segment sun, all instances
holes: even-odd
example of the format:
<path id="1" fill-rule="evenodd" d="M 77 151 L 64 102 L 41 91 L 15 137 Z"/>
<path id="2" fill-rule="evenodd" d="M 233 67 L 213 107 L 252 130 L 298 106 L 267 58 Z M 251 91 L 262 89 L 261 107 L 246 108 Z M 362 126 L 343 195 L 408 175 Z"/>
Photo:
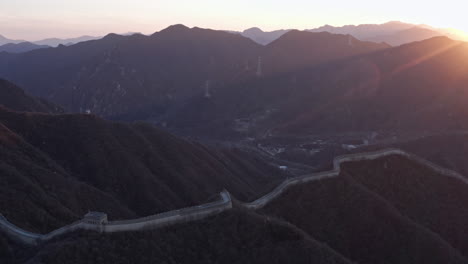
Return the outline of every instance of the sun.
<path id="1" fill-rule="evenodd" d="M 462 29 L 456 29 L 450 28 L 445 30 L 447 31 L 447 32 L 454 35 L 456 37 L 458 37 L 458 39 L 464 41 L 468 41 L 468 31 L 460 30 Z"/>

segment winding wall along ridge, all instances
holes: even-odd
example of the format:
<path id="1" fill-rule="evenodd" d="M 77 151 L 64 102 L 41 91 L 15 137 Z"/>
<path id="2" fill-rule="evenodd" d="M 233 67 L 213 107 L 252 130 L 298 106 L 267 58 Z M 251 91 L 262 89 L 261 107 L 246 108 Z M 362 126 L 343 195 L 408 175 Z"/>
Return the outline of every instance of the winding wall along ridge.
<path id="1" fill-rule="evenodd" d="M 230 194 L 226 191 L 220 193 L 221 199 L 217 201 L 201 205 L 171 211 L 132 220 L 112 221 L 102 224 L 90 223 L 84 220 L 80 220 L 44 235 L 29 232 L 17 227 L 0 214 L 0 229 L 15 240 L 28 244 L 35 244 L 49 240 L 60 235 L 78 230 L 90 230 L 107 233 L 116 232 L 134 231 L 152 229 L 177 223 L 199 220 L 212 215 L 218 214 L 233 207 Z M 385 149 L 378 151 L 345 155 L 336 157 L 333 161 L 333 169 L 329 171 L 309 174 L 285 180 L 273 190 L 269 193 L 252 202 L 242 204 L 244 207 L 254 210 L 259 209 L 278 197 L 285 191 L 292 186 L 303 183 L 321 180 L 338 176 L 341 171 L 341 165 L 346 162 L 352 162 L 366 160 L 373 160 L 392 155 L 400 155 L 436 171 L 441 174 L 450 177 L 455 178 L 468 185 L 468 179 L 456 172 L 448 169 L 443 168 L 429 161 L 399 149 Z"/>
<path id="2" fill-rule="evenodd" d="M 339 176 L 341 169 L 341 164 L 348 162 L 352 162 L 366 160 L 373 160 L 392 155 L 398 155 L 403 156 L 411 160 L 428 167 L 443 175 L 455 178 L 467 184 L 468 184 L 468 179 L 457 172 L 444 168 L 429 161 L 412 154 L 399 149 L 390 148 L 372 152 L 368 152 L 338 156 L 333 159 L 333 169 L 329 171 L 315 173 L 301 176 L 296 178 L 288 179 L 283 182 L 271 192 L 250 203 L 245 203 L 244 206 L 250 209 L 256 210 L 261 208 L 279 196 L 290 187 L 298 184 L 330 178 Z"/>

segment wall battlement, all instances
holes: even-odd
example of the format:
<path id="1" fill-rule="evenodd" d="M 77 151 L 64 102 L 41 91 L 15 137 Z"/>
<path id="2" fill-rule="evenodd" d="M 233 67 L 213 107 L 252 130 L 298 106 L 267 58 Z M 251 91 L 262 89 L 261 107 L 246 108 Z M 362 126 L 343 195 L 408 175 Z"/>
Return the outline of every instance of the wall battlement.
<path id="1" fill-rule="evenodd" d="M 29 232 L 18 227 L 8 221 L 4 216 L 0 214 L 0 229 L 14 239 L 22 243 L 34 245 L 46 241 L 63 234 L 80 230 L 88 230 L 107 233 L 135 231 L 153 229 L 173 224 L 203 219 L 209 216 L 218 214 L 232 208 L 232 200 L 229 192 L 224 191 L 220 193 L 221 199 L 217 201 L 200 205 L 166 212 L 137 219 L 117 221 L 111 221 L 99 224 L 91 223 L 81 220 L 55 230 L 47 234 L 38 234 Z M 256 210 L 261 208 L 279 196 L 285 191 L 292 186 L 304 183 L 336 177 L 340 174 L 342 163 L 366 160 L 373 160 L 384 157 L 394 155 L 399 155 L 405 157 L 429 168 L 445 176 L 455 178 L 468 185 L 468 179 L 456 172 L 448 169 L 443 168 L 431 162 L 399 149 L 385 149 L 379 151 L 353 154 L 345 155 L 336 157 L 333 161 L 333 170 L 309 174 L 285 180 L 272 191 L 256 200 L 248 203 L 244 203 L 243 206 L 249 209 Z"/>

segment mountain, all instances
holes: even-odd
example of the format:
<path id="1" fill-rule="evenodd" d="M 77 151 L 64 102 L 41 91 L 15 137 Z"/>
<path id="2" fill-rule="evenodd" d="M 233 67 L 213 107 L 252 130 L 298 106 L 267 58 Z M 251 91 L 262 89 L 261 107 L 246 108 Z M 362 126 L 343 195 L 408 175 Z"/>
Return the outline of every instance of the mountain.
<path id="1" fill-rule="evenodd" d="M 383 42 L 395 46 L 428 39 L 438 36 L 447 36 L 454 39 L 464 39 L 458 34 L 442 29 L 438 29 L 423 25 L 416 25 L 394 21 L 383 24 L 377 24 L 349 25 L 341 27 L 334 27 L 328 25 L 314 29 L 307 30 L 313 32 L 328 32 L 336 34 L 349 34 L 363 41 L 370 41 L 379 43 Z"/>
<path id="2" fill-rule="evenodd" d="M 440 37 L 395 48 L 318 69 L 304 71 L 301 75 L 297 74 L 297 78 L 305 81 L 297 85 L 293 101 L 297 112 L 291 112 L 289 118 L 296 116 L 290 125 L 300 129 L 323 129 L 344 131 L 373 130 L 399 131 L 408 130 L 421 131 L 425 130 L 436 131 L 465 129 L 464 122 L 467 116 L 463 103 L 466 75 L 467 44 Z M 309 87 L 315 87 L 314 92 Z"/>
<path id="3" fill-rule="evenodd" d="M 281 37 L 281 36 L 290 31 L 291 30 L 277 30 L 269 32 L 265 32 L 260 29 L 260 28 L 255 27 L 248 29 L 244 30 L 241 34 L 243 36 L 251 39 L 257 43 L 262 45 L 266 45 Z"/>
<path id="4" fill-rule="evenodd" d="M 234 209 L 202 220 L 179 224 L 145 232 L 108 233 L 77 232 L 64 235 L 37 246 L 21 245 L 5 236 L 0 237 L 0 261 L 7 263 L 62 263 L 69 259 L 74 263 L 98 262 L 103 263 L 145 263 L 157 261 L 180 263 L 262 263 L 266 262 L 323 263 L 468 263 L 468 230 L 464 225 L 468 212 L 464 205 L 468 200 L 468 186 L 466 182 L 446 174 L 443 170 L 435 170 L 412 156 L 391 155 L 371 160 L 362 160 L 341 164 L 341 175 L 298 184 L 287 189 L 263 208 L 255 211 L 245 208 L 242 202 L 252 201 L 273 190 L 284 178 L 293 176 L 279 169 L 256 153 L 238 149 L 203 145 L 171 135 L 148 124 L 140 123 L 127 124 L 107 121 L 93 115 L 66 114 L 54 115 L 44 113 L 16 112 L 0 106 L 0 212 L 16 225 L 31 231 L 44 233 L 77 220 L 89 210 L 105 211 L 112 220 L 134 218 L 211 201 L 216 193 L 225 188 L 232 193 Z M 460 141 L 455 140 L 445 148 L 451 148 Z M 424 150 L 408 143 L 408 148 Z M 426 154 L 433 157 L 435 150 Z M 451 40 L 435 39 L 442 42 Z"/>
<path id="5" fill-rule="evenodd" d="M 225 97 L 213 97 L 218 103 L 212 102 L 215 107 L 203 110 L 204 115 L 217 109 L 211 116 L 204 116 L 205 120 L 213 119 L 225 112 L 232 129 L 240 119 L 246 128 L 243 134 L 259 137 L 267 132 L 271 135 L 293 135 L 297 136 L 354 133 L 380 133 L 397 135 L 409 132 L 416 133 L 467 130 L 466 122 L 468 115 L 464 106 L 466 89 L 468 47 L 466 43 L 451 40 L 443 36 L 431 39 L 341 60 L 303 68 L 281 75 L 270 76 L 233 85 Z"/>
<path id="6" fill-rule="evenodd" d="M 18 112 L 0 107 L 0 201 L 1 213 L 16 225 L 31 231 L 44 233 L 74 221 L 90 210 L 106 211 L 111 219 L 128 219 L 211 200 L 216 192 L 226 187 L 241 200 L 249 201 L 269 191 L 288 175 L 267 163 L 259 156 L 236 149 L 209 147 L 175 137 L 144 123 L 128 124 L 108 122 L 92 115 L 52 115 L 44 113 Z M 178 263 L 209 262 L 240 263 L 247 261 L 281 263 L 292 260 L 298 263 L 309 263 L 312 258 L 317 263 L 352 263 L 337 252 L 287 223 L 240 209 L 234 209 L 221 215 L 197 222 L 146 232 L 134 232 L 103 236 L 92 233 L 75 233 L 54 240 L 37 247 L 28 247 L 0 235 L 0 263 L 40 263 L 68 262 L 70 254 L 87 251 L 73 259 L 73 263 L 84 263 L 98 259 L 100 263 L 122 263 L 130 261 L 134 263 L 163 260 Z M 154 241 L 143 247 L 137 242 L 143 240 Z M 104 248 L 89 251 L 97 243 Z M 2 81 L 2 87 L 13 85 Z M 177 253 L 183 247 L 186 254 Z M 21 99 L 24 95 L 20 93 L 16 96 Z"/>
<path id="7" fill-rule="evenodd" d="M 351 262 L 329 247 L 309 237 L 296 228 L 283 222 L 243 210 L 233 209 L 226 213 L 200 221 L 154 230 L 150 230 L 143 232 L 133 232 L 104 235 L 92 233 L 82 233 L 72 234 L 37 248 L 22 248 L 4 237 L 0 237 L 0 261 L 13 264 L 29 262 L 46 263 L 91 263 L 95 262 L 104 263 L 209 263 L 299 263 L 336 264 L 351 264 Z"/>
<path id="8" fill-rule="evenodd" d="M 395 142 L 383 142 L 380 144 L 372 144 L 356 151 L 363 151 L 374 150 L 384 148 L 399 148 L 415 154 L 444 167 L 458 172 L 464 175 L 468 175 L 468 165 L 465 161 L 465 158 L 468 154 L 468 135 L 463 131 L 446 131 L 445 133 L 431 134 L 422 134 L 420 133 L 413 137 L 402 140 L 395 140 Z"/>
<path id="9" fill-rule="evenodd" d="M 307 66 L 310 67 L 315 65 L 361 54 L 370 53 L 379 50 L 390 48 L 388 45 L 360 41 L 349 35 L 332 34 L 327 32 L 314 33 L 292 30 L 287 33 L 264 48 L 264 54 L 262 58 L 262 64 L 265 73 L 271 72 L 276 73 L 291 72 Z"/>
<path id="10" fill-rule="evenodd" d="M 3 45 L 11 43 L 15 44 L 23 42 L 27 42 L 24 40 L 16 40 L 8 39 L 7 37 L 0 35 L 0 46 Z"/>
<path id="11" fill-rule="evenodd" d="M 359 39 L 364 40 L 368 40 L 373 38 L 377 36 L 381 36 L 390 35 L 400 31 L 406 30 L 415 27 L 415 25 L 396 21 L 394 21 L 381 24 L 372 24 L 352 25 L 348 25 L 340 27 L 336 27 L 328 25 L 323 26 L 318 28 L 307 30 L 313 32 L 328 32 L 336 34 L 349 34 Z"/>
<path id="12" fill-rule="evenodd" d="M 41 113 L 15 112 L 1 107 L 0 112 L 0 172 L 0 181 L 4 183 L 0 189 L 2 213 L 15 224 L 32 231 L 46 232 L 69 223 L 80 218 L 89 210 L 106 211 L 111 219 L 124 219 L 150 215 L 169 210 L 200 204 L 210 200 L 225 187 L 240 200 L 250 200 L 270 190 L 290 173 L 282 171 L 260 156 L 234 148 L 209 147 L 193 142 L 178 138 L 144 123 L 128 124 L 108 122 L 92 115 L 53 115 Z M 17 210 L 20 206 L 24 210 Z"/>
<path id="13" fill-rule="evenodd" d="M 39 45 L 43 45 L 47 46 L 56 47 L 60 45 L 67 45 L 65 46 L 72 45 L 78 43 L 87 41 L 92 40 L 100 39 L 102 37 L 88 36 L 80 36 L 82 37 L 71 38 L 67 38 L 63 39 L 59 38 L 50 38 L 37 41 L 34 41 L 34 44 Z"/>
<path id="14" fill-rule="evenodd" d="M 5 56 L 1 61 L 7 64 L 1 74 L 14 81 L 33 94 L 45 97 L 74 111 L 85 112 L 88 108 L 91 112 L 107 116 L 115 116 L 138 112 L 143 112 L 146 118 L 156 115 L 168 105 L 176 104 L 195 94 L 204 94 L 208 86 L 222 85 L 226 81 L 254 74 L 245 70 L 246 63 L 256 61 L 258 45 L 246 38 L 224 32 L 194 28 L 190 29 L 183 26 L 174 26 L 150 36 L 137 35 L 125 36 L 111 34 L 100 40 L 84 42 L 68 47 L 62 47 L 15 56 Z M 36 67 L 40 67 L 44 70 L 39 74 Z"/>
<path id="15" fill-rule="evenodd" d="M 293 135 L 297 136 L 352 133 L 400 133 L 465 129 L 466 112 L 463 104 L 466 76 L 466 44 L 443 37 L 439 37 L 391 48 L 384 44 L 360 41 L 348 35 L 291 31 L 266 46 L 259 45 L 244 37 L 226 32 L 187 27 L 176 25 L 150 36 L 136 35 L 131 36 L 109 35 L 102 39 L 59 48 L 38 50 L 22 54 L 0 54 L 0 74 L 26 88 L 31 94 L 44 97 L 72 111 L 81 112 L 89 111 L 107 118 L 130 121 L 147 120 L 181 134 L 210 138 L 219 137 L 237 138 Z"/>
<path id="16" fill-rule="evenodd" d="M 394 46 L 398 46 L 404 44 L 427 39 L 437 36 L 447 36 L 456 39 L 463 39 L 460 35 L 454 32 L 443 29 L 438 29 L 423 25 L 417 25 L 395 21 L 379 24 L 345 25 L 347 26 L 337 27 L 327 25 L 313 29 L 304 30 L 308 32 L 328 32 L 333 34 L 348 35 L 352 35 L 353 37 L 363 41 L 369 41 L 379 43 L 386 43 Z M 258 28 L 253 27 L 240 33 L 244 36 L 249 38 L 262 45 L 266 45 L 276 40 L 291 30 L 278 30 L 269 32 L 265 32 Z"/>
<path id="17" fill-rule="evenodd" d="M 389 44 L 393 46 L 399 46 L 408 43 L 418 41 L 429 39 L 437 36 L 441 36 L 445 35 L 444 33 L 429 29 L 418 27 L 414 27 L 412 28 L 398 31 L 389 35 L 382 35 L 371 37 L 367 39 L 368 41 L 379 42 L 384 42 Z"/>
<path id="18" fill-rule="evenodd" d="M 176 25 L 149 36 L 140 35 L 124 36 L 110 34 L 102 39 L 80 43 L 72 46 L 53 49 L 38 50 L 23 54 L 0 54 L 0 75 L 20 85 L 33 95 L 40 96 L 66 107 L 69 111 L 82 112 L 88 111 L 110 118 L 122 120 L 148 120 L 163 125 L 169 121 L 174 120 L 174 116 L 190 114 L 194 111 L 186 111 L 189 106 L 195 104 L 211 104 L 210 99 L 226 93 L 226 89 L 232 85 L 247 80 L 257 79 L 260 58 L 263 68 L 260 75 L 268 76 L 294 70 L 305 65 L 312 65 L 387 48 L 388 45 L 362 42 L 347 36 L 332 35 L 327 33 L 312 33 L 291 31 L 280 39 L 266 46 L 259 45 L 247 38 L 226 32 L 195 28 L 190 29 L 181 25 Z M 199 125 L 198 120 L 192 120 L 191 125 Z"/>
<path id="19" fill-rule="evenodd" d="M 280 218 L 300 228 L 316 239 L 323 242 L 352 261 L 360 263 L 467 263 L 467 254 L 466 228 L 463 222 L 468 212 L 464 205 L 468 198 L 467 192 L 468 184 L 459 180 L 439 173 L 407 158 L 399 156 L 389 156 L 378 160 L 346 163 L 338 177 L 315 181 L 293 187 L 262 209 L 262 213 Z"/>
<path id="20" fill-rule="evenodd" d="M 0 52 L 17 53 L 21 53 L 26 52 L 37 49 L 47 48 L 50 46 L 42 45 L 38 45 L 28 42 L 21 42 L 21 43 L 14 44 L 16 43 L 10 43 L 3 45 L 0 46 Z"/>
<path id="21" fill-rule="evenodd" d="M 0 105 L 16 111 L 31 112 L 54 113 L 60 113 L 64 111 L 61 108 L 50 103 L 45 100 L 32 97 L 26 94 L 22 89 L 11 83 L 5 80 L 0 79 Z"/>
<path id="22" fill-rule="evenodd" d="M 23 246 L 5 236 L 0 237 L 0 260 L 7 263 L 87 263 L 91 262 L 108 263 L 143 263 L 163 261 L 169 263 L 280 263 L 290 262 L 299 263 L 400 263 L 467 263 L 467 230 L 464 224 L 468 211 L 464 205 L 468 200 L 467 183 L 427 166 L 416 158 L 410 158 L 399 155 L 389 155 L 376 159 L 355 161 L 342 164 L 340 175 L 298 184 L 287 189 L 263 208 L 257 211 L 249 210 L 236 201 L 229 211 L 204 219 L 143 232 L 99 233 L 81 231 L 64 235 L 35 247 Z M 53 195 L 60 201 L 65 194 Z M 10 143 L 19 139 L 9 138 Z"/>
<path id="23" fill-rule="evenodd" d="M 88 36 L 84 36 L 73 38 L 59 39 L 61 38 L 50 38 L 42 40 L 30 42 L 23 40 L 15 40 L 9 39 L 1 35 L 0 36 L 0 46 L 8 44 L 22 44 L 19 46 L 15 46 L 11 45 L 6 48 L 13 49 L 14 53 L 27 51 L 32 50 L 38 48 L 38 46 L 43 47 L 56 47 L 60 45 L 70 45 L 85 41 L 94 40 L 101 38 L 101 37 Z M 19 49 L 21 51 L 15 51 Z M 9 52 L 11 51 L 6 51 Z"/>

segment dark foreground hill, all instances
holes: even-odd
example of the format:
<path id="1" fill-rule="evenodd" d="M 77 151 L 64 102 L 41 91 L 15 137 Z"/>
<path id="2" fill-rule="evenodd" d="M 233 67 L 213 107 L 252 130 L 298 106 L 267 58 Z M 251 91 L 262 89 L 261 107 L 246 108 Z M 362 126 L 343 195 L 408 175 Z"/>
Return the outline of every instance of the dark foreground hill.
<path id="1" fill-rule="evenodd" d="M 458 180 L 437 173 L 421 165 L 400 156 L 391 156 L 374 161 L 358 162 L 345 164 L 340 176 L 291 188 L 286 193 L 263 209 L 263 213 L 281 218 L 297 226 L 318 240 L 322 241 L 351 260 L 360 263 L 467 263 L 467 241 L 465 220 L 468 215 L 465 205 L 468 201 L 468 185 Z"/>
<path id="2" fill-rule="evenodd" d="M 66 263 L 74 264 L 89 263 L 115 264 L 120 263 L 217 263 L 303 263 L 332 264 L 350 264 L 351 262 L 327 246 L 309 237 L 299 230 L 285 223 L 240 210 L 233 210 L 205 220 L 187 224 L 183 224 L 153 231 L 104 235 L 93 233 L 77 233 L 46 244 L 38 249 L 19 249 L 14 247 L 12 243 L 0 237 L 0 260 L 9 263 L 19 263 L 28 261 L 51 264 Z"/>
<path id="3" fill-rule="evenodd" d="M 404 158 L 395 156 L 373 162 L 364 162 L 358 165 L 351 163 L 344 167 L 352 178 L 372 192 L 377 194 L 388 202 L 406 217 L 437 234 L 459 251 L 466 257 L 468 253 L 468 228 L 464 223 L 468 215 L 468 209 L 465 205 L 468 201 L 467 184 L 453 178 L 441 175 L 419 164 L 415 164 Z"/>
<path id="4" fill-rule="evenodd" d="M 468 213 L 464 205 L 468 202 L 468 184 L 438 173 L 427 167 L 401 156 L 394 155 L 372 161 L 362 161 L 342 164 L 342 175 L 292 187 L 257 213 L 239 208 L 240 204 L 234 202 L 234 208 L 221 214 L 202 220 L 158 229 L 153 231 L 106 234 L 79 232 L 63 236 L 36 247 L 24 247 L 4 237 L 0 238 L 0 260 L 7 263 L 101 263 L 321 263 L 435 263 L 467 263 L 467 231 L 465 223 Z"/>
<path id="5" fill-rule="evenodd" d="M 256 156 L 234 149 L 224 149 L 210 148 L 178 138 L 145 124 L 125 124 L 108 122 L 92 115 L 55 115 L 13 112 L 2 108 L 0 112 L 0 150 L 1 212 L 15 224 L 36 231 L 45 232 L 79 218 L 89 210 L 108 212 L 111 219 L 118 219 L 149 215 L 164 211 L 203 203 L 216 198 L 220 191 L 227 189 L 241 200 L 250 200 L 270 190 L 284 177 L 284 173 Z"/>

